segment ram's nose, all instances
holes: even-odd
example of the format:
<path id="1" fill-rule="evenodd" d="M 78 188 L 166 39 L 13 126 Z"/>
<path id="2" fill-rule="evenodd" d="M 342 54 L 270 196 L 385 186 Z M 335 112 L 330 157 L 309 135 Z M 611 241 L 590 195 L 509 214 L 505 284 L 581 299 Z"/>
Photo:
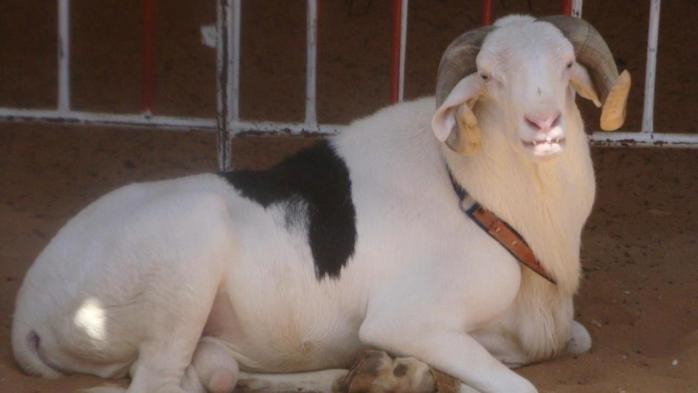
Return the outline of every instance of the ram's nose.
<path id="1" fill-rule="evenodd" d="M 558 111 L 554 112 L 545 112 L 531 113 L 524 115 L 524 119 L 527 125 L 531 128 L 537 132 L 548 133 L 554 128 L 559 125 L 561 113 Z"/>

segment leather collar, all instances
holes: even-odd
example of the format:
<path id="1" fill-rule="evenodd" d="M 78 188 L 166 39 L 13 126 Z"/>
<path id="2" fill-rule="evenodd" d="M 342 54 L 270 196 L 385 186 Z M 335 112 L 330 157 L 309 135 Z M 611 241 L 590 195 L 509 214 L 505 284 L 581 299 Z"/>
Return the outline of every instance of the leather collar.
<path id="1" fill-rule="evenodd" d="M 476 202 L 466 210 L 463 206 L 463 201 L 468 194 L 463 187 L 455 181 L 455 179 L 449 169 L 448 173 L 455 192 L 459 198 L 461 210 L 494 239 L 500 243 L 504 248 L 522 264 L 553 284 L 557 284 L 555 280 L 544 268 L 522 236 L 502 219 L 492 212 Z"/>

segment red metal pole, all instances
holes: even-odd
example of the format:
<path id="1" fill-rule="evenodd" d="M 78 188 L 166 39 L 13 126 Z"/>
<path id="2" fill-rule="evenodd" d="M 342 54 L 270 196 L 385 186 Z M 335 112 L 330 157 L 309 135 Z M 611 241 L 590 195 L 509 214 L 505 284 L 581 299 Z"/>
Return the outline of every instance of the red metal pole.
<path id="1" fill-rule="evenodd" d="M 400 56 L 401 16 L 402 0 L 393 0 L 392 19 L 392 31 L 391 54 L 391 88 L 390 103 L 397 103 L 399 99 L 399 83 L 400 61 Z"/>
<path id="2" fill-rule="evenodd" d="M 143 46 L 142 65 L 141 96 L 141 105 L 143 113 L 150 113 L 152 108 L 153 96 L 154 66 L 154 20 L 155 0 L 143 0 Z"/>
<path id="3" fill-rule="evenodd" d="M 491 25 L 492 23 L 492 1 L 490 0 L 482 0 L 482 6 L 481 21 L 483 25 Z"/>
<path id="4" fill-rule="evenodd" d="M 570 0 L 562 0 L 562 7 L 561 11 L 563 15 L 567 15 L 570 16 L 572 12 L 572 1 Z"/>

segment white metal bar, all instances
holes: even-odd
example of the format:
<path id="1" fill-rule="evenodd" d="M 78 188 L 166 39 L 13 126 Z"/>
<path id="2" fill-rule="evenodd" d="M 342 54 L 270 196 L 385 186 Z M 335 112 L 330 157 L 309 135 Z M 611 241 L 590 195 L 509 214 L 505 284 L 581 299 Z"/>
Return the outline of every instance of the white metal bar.
<path id="1" fill-rule="evenodd" d="M 678 133 L 655 133 L 633 132 L 596 132 L 591 135 L 590 139 L 593 144 L 599 146 L 618 146 L 641 147 L 664 147 L 687 148 L 698 148 L 698 134 Z"/>
<path id="2" fill-rule="evenodd" d="M 110 125 L 123 125 L 144 126 L 179 129 L 215 129 L 216 123 L 215 119 L 207 118 L 169 117 L 171 116 L 155 116 L 143 114 L 119 114 L 76 111 L 42 110 L 31 110 L 11 108 L 0 108 L 0 120 L 9 121 L 35 121 L 53 123 L 101 124 Z"/>
<path id="3" fill-rule="evenodd" d="M 305 124 L 309 126 L 317 125 L 316 102 L 316 67 L 317 45 L 317 0 L 307 0 L 307 15 L 306 20 L 307 24 L 306 33 L 307 37 L 306 62 L 306 87 L 305 110 Z"/>
<path id="4" fill-rule="evenodd" d="M 648 35 L 646 72 L 645 77 L 645 85 L 643 111 L 642 130 L 643 133 L 652 133 L 654 130 L 654 107 L 655 93 L 656 71 L 657 46 L 659 31 L 659 24 L 661 0 L 651 0 L 650 11 Z"/>
<path id="5" fill-rule="evenodd" d="M 58 0 L 58 53 L 58 102 L 57 106 L 59 111 L 64 111 L 66 112 L 70 110 L 70 0 Z"/>
<path id="6" fill-rule="evenodd" d="M 408 6 L 409 0 L 403 0 L 401 6 L 401 17 L 400 52 L 399 75 L 398 100 L 399 102 L 403 101 L 404 95 L 404 83 L 405 69 L 406 47 L 407 26 L 408 20 Z"/>
<path id="7" fill-rule="evenodd" d="M 572 0 L 571 15 L 574 17 L 581 18 L 582 16 L 583 0 Z"/>
<path id="8" fill-rule="evenodd" d="M 337 132 L 346 127 L 346 125 L 330 124 L 319 124 L 311 125 L 304 123 L 266 122 L 268 121 L 238 121 L 233 124 L 233 127 L 240 132 L 267 133 L 279 133 L 302 134 L 332 134 Z"/>
<path id="9" fill-rule="evenodd" d="M 208 118 L 157 116 L 142 114 L 117 114 L 93 112 L 75 111 L 64 112 L 56 110 L 31 110 L 12 108 L 0 108 L 0 121 L 34 121 L 50 123 L 102 124 L 106 125 L 143 126 L 178 129 L 193 129 L 216 130 L 217 126 L 216 119 Z M 243 121 L 235 120 L 230 122 L 231 127 L 239 132 L 286 132 L 294 134 L 315 133 L 332 134 L 346 126 L 334 124 L 317 124 L 313 126 L 303 123 L 270 122 L 262 121 Z"/>
<path id="10" fill-rule="evenodd" d="M 144 114 L 117 114 L 76 111 L 63 112 L 56 110 L 28 110 L 12 108 L 0 108 L 0 121 L 35 121 L 47 123 L 60 123 L 93 124 L 140 127 L 151 127 L 180 130 L 198 129 L 212 131 L 217 130 L 217 121 L 212 118 L 196 118 L 161 116 L 148 116 Z M 595 132 L 590 136 L 590 140 L 594 145 L 603 146 L 665 147 L 690 148 L 698 148 L 698 134 L 680 133 L 659 133 L 649 134 L 638 132 Z M 231 127 L 239 132 L 279 133 L 284 132 L 294 134 L 314 133 L 327 134 L 337 133 L 347 125 L 329 124 L 317 124 L 311 127 L 304 123 L 294 123 L 255 121 L 231 121 Z"/>

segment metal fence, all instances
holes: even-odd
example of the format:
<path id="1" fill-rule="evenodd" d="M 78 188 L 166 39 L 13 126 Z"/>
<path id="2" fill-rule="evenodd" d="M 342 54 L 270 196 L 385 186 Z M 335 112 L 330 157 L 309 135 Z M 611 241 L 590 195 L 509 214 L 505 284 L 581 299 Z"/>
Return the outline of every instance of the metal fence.
<path id="1" fill-rule="evenodd" d="M 307 0 L 306 27 L 306 54 L 305 117 L 303 123 L 288 123 L 265 121 L 245 121 L 240 118 L 239 107 L 241 0 L 217 0 L 217 119 L 152 115 L 151 111 L 153 78 L 153 20 L 154 0 L 142 0 L 144 16 L 141 112 L 132 114 L 99 113 L 73 110 L 70 101 L 70 0 L 57 0 L 58 10 L 58 102 L 55 110 L 37 110 L 5 107 L 0 109 L 0 120 L 52 122 L 156 127 L 176 130 L 180 129 L 199 129 L 218 130 L 218 159 L 221 170 L 231 169 L 231 138 L 237 133 L 244 131 L 271 132 L 284 131 L 294 133 L 308 132 L 315 133 L 334 133 L 343 126 L 334 124 L 319 124 L 316 115 L 316 73 L 318 0 Z M 649 24 L 642 127 L 638 132 L 594 132 L 590 137 L 591 142 L 598 145 L 609 146 L 698 147 L 698 134 L 662 133 L 654 131 L 654 110 L 657 46 L 661 0 L 651 0 Z M 391 102 L 399 102 L 403 99 L 406 37 L 408 18 L 408 0 L 392 0 L 391 87 Z M 561 0 L 561 13 L 582 17 L 582 0 Z M 492 22 L 492 0 L 481 0 L 483 25 Z"/>

